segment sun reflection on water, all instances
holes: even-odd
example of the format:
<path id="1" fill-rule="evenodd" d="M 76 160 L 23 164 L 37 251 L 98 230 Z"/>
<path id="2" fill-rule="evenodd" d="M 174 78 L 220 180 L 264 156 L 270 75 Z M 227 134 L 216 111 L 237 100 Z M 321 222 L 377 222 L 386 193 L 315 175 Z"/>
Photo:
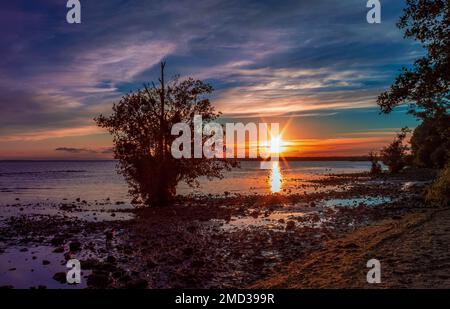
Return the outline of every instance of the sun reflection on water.
<path id="1" fill-rule="evenodd" d="M 277 193 L 281 191 L 282 187 L 282 175 L 280 167 L 278 160 L 277 162 L 272 162 L 272 165 L 270 173 L 269 181 L 271 188 L 271 192 L 273 193 Z"/>

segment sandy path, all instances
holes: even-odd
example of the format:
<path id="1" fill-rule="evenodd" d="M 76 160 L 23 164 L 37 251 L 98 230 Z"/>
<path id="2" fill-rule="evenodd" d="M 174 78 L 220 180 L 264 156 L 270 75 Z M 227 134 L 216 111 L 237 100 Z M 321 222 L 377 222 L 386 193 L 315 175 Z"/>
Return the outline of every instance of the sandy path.
<path id="1" fill-rule="evenodd" d="M 450 288 L 450 208 L 439 210 L 428 210 L 409 214 L 401 218 L 389 219 L 356 231 L 341 239 L 330 241 L 324 250 L 313 253 L 303 260 L 291 263 L 286 270 L 281 271 L 265 280 L 256 283 L 251 287 L 268 288 L 433 288 Z M 367 269 L 366 262 L 374 257 L 381 262 L 381 284 L 368 284 L 366 280 Z"/>

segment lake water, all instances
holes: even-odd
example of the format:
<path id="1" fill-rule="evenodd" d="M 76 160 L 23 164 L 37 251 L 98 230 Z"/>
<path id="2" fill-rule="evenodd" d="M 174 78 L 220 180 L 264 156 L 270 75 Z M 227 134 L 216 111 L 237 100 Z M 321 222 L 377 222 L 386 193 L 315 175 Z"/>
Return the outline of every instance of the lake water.
<path id="1" fill-rule="evenodd" d="M 127 193 L 127 186 L 122 176 L 116 173 L 116 161 L 0 161 L 0 204 L 35 202 L 60 202 L 64 199 L 73 200 L 77 198 L 91 202 L 108 198 L 113 202 L 122 201 L 126 203 L 130 203 L 130 198 Z M 224 173 L 224 179 L 218 179 L 210 181 L 204 178 L 200 178 L 200 187 L 193 189 L 183 183 L 178 184 L 177 193 L 182 195 L 195 194 L 224 194 L 224 192 L 244 194 L 283 192 L 302 192 L 308 190 L 308 181 L 322 177 L 327 174 L 338 173 L 351 173 L 367 171 L 370 169 L 370 162 L 337 161 L 307 161 L 303 162 L 291 161 L 272 165 L 270 170 L 261 170 L 259 162 L 241 162 L 241 168 Z"/>

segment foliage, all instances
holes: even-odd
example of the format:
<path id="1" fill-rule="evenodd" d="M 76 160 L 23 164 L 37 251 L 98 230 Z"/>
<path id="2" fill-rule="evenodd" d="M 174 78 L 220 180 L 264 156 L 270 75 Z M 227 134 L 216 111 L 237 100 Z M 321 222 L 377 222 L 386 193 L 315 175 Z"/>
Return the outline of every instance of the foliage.
<path id="1" fill-rule="evenodd" d="M 154 83 L 146 85 L 143 89 L 125 95 L 118 103 L 113 105 L 113 113 L 109 116 L 101 115 L 94 119 L 100 127 L 106 128 L 113 137 L 115 158 L 118 159 L 118 172 L 123 174 L 129 185 L 129 191 L 132 196 L 143 201 L 147 205 L 166 205 L 172 201 L 176 194 L 176 185 L 182 180 L 192 186 L 198 185 L 197 177 L 205 176 L 209 179 L 223 177 L 222 171 L 237 165 L 235 161 L 223 159 L 191 159 L 187 158 L 175 159 L 170 154 L 171 145 L 176 136 L 171 135 L 171 129 L 173 124 L 181 122 L 187 123 L 193 131 L 193 115 L 201 115 L 204 123 L 210 122 L 218 118 L 221 114 L 216 112 L 207 97 L 214 90 L 211 86 L 200 81 L 189 78 L 183 80 L 175 79 L 166 84 L 164 80 L 164 64 L 162 62 L 160 84 L 158 88 Z"/>
<path id="2" fill-rule="evenodd" d="M 381 174 L 382 172 L 381 164 L 379 163 L 379 159 L 380 159 L 378 154 L 374 152 L 370 152 L 369 155 L 369 159 L 371 163 L 371 167 L 370 174 L 375 175 Z"/>
<path id="3" fill-rule="evenodd" d="M 393 142 L 389 145 L 383 148 L 380 152 L 382 162 L 389 168 L 389 173 L 396 173 L 400 171 L 407 165 L 408 161 L 408 157 L 407 152 L 409 147 L 403 143 L 406 136 L 408 132 L 410 132 L 408 128 L 403 128 L 400 133 L 398 133 Z"/>
<path id="4" fill-rule="evenodd" d="M 433 205 L 438 206 L 446 207 L 450 206 L 450 161 L 441 172 L 438 178 L 431 186 L 427 191 L 426 197 L 426 201 Z"/>
<path id="5" fill-rule="evenodd" d="M 405 29 L 405 38 L 413 38 L 421 43 L 427 51 L 426 55 L 415 61 L 413 68 L 403 68 L 401 73 L 396 79 L 390 89 L 379 96 L 377 102 L 383 113 L 389 113 L 397 106 L 403 103 L 409 104 L 409 112 L 422 119 L 433 118 L 443 114 L 448 114 L 450 104 L 450 0 L 407 0 L 407 5 L 401 18 L 397 25 L 401 29 Z"/>
<path id="6" fill-rule="evenodd" d="M 435 119 L 427 118 L 415 129 L 411 139 L 411 147 L 414 159 L 414 165 L 420 167 L 439 168 L 443 168 L 445 164 L 450 158 L 450 115 L 443 115 Z"/>

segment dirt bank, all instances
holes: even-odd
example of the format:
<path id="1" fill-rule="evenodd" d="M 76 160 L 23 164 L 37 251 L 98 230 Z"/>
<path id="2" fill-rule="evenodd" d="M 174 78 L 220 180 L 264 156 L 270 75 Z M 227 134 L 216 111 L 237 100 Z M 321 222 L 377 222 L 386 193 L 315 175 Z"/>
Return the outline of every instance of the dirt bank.
<path id="1" fill-rule="evenodd" d="M 322 250 L 315 252 L 300 260 L 290 263 L 286 269 L 252 285 L 251 288 L 433 288 L 450 288 L 450 209 L 418 211 L 404 216 L 403 218 L 384 220 L 370 226 L 362 228 L 341 239 L 332 240 L 327 243 Z M 366 264 L 368 259 L 377 258 L 381 263 L 381 284 L 368 284 L 366 280 L 367 271 Z"/>

